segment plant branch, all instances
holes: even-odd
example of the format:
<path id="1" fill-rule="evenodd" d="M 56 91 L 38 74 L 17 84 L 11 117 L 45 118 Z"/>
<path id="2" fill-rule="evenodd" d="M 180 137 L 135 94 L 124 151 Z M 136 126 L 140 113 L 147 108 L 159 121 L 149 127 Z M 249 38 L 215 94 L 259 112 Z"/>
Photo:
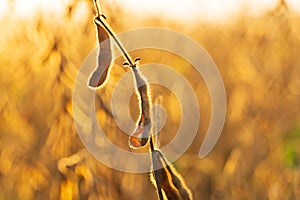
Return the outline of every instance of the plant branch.
<path id="1" fill-rule="evenodd" d="M 132 68 L 134 65 L 134 63 L 124 47 L 117 37 L 116 37 L 114 33 L 107 23 L 102 19 L 101 18 L 101 17 L 105 19 L 106 19 L 106 17 L 101 11 L 101 7 L 98 6 L 97 1 L 98 0 L 94 0 L 94 4 L 96 8 L 97 12 L 97 16 L 95 20 L 96 23 L 103 26 L 105 29 L 114 40 L 117 45 L 126 59 Z"/>
<path id="2" fill-rule="evenodd" d="M 119 48 L 125 58 L 132 69 L 135 70 L 136 65 L 136 61 L 140 59 L 138 57 L 134 62 L 131 58 L 122 44 L 116 36 L 113 31 L 110 27 L 105 21 L 106 17 L 100 11 L 99 7 L 97 3 L 97 0 L 93 0 L 97 11 L 97 15 L 95 19 L 95 23 L 102 26 L 109 34 L 113 39 Z M 161 183 L 159 179 L 159 173 L 157 167 L 159 162 L 156 153 L 157 152 L 154 147 L 153 138 L 154 137 L 150 136 L 150 149 L 153 167 L 153 175 L 156 183 L 157 191 L 158 196 L 159 200 L 163 200 L 163 195 L 162 190 Z M 143 95 L 141 91 L 139 91 L 140 93 L 140 97 L 143 103 Z M 142 106 L 142 112 L 144 108 Z"/>
<path id="3" fill-rule="evenodd" d="M 101 16 L 100 11 L 101 13 L 101 7 L 100 5 L 100 10 L 98 6 L 97 0 L 95 0 L 93 1 L 97 12 L 97 16 Z"/>

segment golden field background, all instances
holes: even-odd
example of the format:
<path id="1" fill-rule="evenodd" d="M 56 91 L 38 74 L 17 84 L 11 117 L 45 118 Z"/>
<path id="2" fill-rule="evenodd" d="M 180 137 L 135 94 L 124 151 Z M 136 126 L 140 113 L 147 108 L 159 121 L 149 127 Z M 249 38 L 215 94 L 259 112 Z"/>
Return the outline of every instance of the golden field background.
<path id="1" fill-rule="evenodd" d="M 206 49 L 218 66 L 224 81 L 228 102 L 226 122 L 221 137 L 212 152 L 204 159 L 198 159 L 198 151 L 209 123 L 210 115 L 210 100 L 206 86 L 200 76 L 196 76 L 191 66 L 180 59 L 166 53 L 162 58 L 160 52 L 150 51 L 132 52 L 142 58 L 142 62 L 155 62 L 169 65 L 175 68 L 189 80 L 197 95 L 201 112 L 201 123 L 198 135 L 189 149 L 174 165 L 181 174 L 192 191 L 195 199 L 300 199 L 300 173 L 299 169 L 300 149 L 300 17 L 282 4 L 259 17 L 252 17 L 241 15 L 225 23 L 208 23 L 201 21 L 186 23 L 155 17 L 138 20 L 116 5 L 107 5 L 103 4 L 103 9 L 108 17 L 108 21 L 117 33 L 139 27 L 153 26 L 170 28 L 189 35 Z M 27 18 L 18 16 L 11 10 L 0 17 L 0 95 L 0 199 L 119 199 L 123 200 L 142 199 L 156 199 L 155 191 L 149 180 L 149 174 L 133 174 L 120 172 L 109 168 L 102 164 L 86 151 L 79 138 L 75 129 L 72 116 L 72 90 L 77 71 L 84 59 L 95 46 L 95 29 L 92 19 L 95 11 L 91 2 L 79 1 L 70 1 L 59 15 L 54 12 L 40 11 Z M 127 70 L 121 67 L 122 59 L 118 59 L 112 69 L 110 79 L 105 87 L 97 92 L 96 100 L 97 114 L 100 123 L 110 139 L 123 148 L 129 150 L 127 143 L 128 136 L 122 133 L 116 126 L 110 114 L 109 99 L 115 83 Z M 163 104 L 169 117 L 161 135 L 161 145 L 166 144 L 172 137 L 178 127 L 180 114 L 178 103 L 172 92 L 154 84 L 152 89 L 154 99 L 159 95 L 163 97 Z M 134 96 L 130 105 L 133 118 L 137 118 L 136 98 Z M 81 8 L 86 10 L 84 15 L 80 14 Z"/>

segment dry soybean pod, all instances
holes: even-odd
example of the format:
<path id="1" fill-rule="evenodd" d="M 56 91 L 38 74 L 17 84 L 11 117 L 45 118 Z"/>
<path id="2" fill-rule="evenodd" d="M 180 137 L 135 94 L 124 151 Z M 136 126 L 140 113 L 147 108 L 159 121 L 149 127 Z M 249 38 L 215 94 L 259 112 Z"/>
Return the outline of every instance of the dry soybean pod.
<path id="1" fill-rule="evenodd" d="M 131 135 L 129 139 L 129 144 L 131 148 L 137 148 L 145 146 L 149 140 L 149 136 L 151 127 L 150 110 L 150 103 L 151 101 L 149 91 L 148 84 L 146 79 L 139 70 L 136 64 L 138 60 L 141 60 L 138 58 L 136 59 L 135 60 L 135 64 L 131 66 L 131 70 L 132 70 L 135 82 L 136 91 L 139 98 L 139 102 L 141 113 L 140 111 L 140 116 L 136 126 L 135 130 Z M 124 65 L 129 65 L 128 63 L 124 63 Z"/>
<path id="2" fill-rule="evenodd" d="M 156 153 L 154 148 L 153 137 L 152 135 L 150 138 L 150 152 L 152 164 L 152 172 L 150 172 L 150 179 L 153 184 L 155 187 L 157 192 L 158 198 L 159 200 L 163 200 L 163 196 L 161 184 L 161 181 L 159 181 L 163 178 L 160 176 L 165 176 L 165 174 L 163 174 L 158 170 L 155 169 L 160 169 L 161 166 L 159 166 L 160 163 L 158 162 Z"/>
<path id="3" fill-rule="evenodd" d="M 162 153 L 158 149 L 157 151 L 156 149 L 157 153 L 164 163 L 164 165 L 166 169 L 170 175 L 171 181 L 174 186 L 178 191 L 182 200 L 191 200 L 193 199 L 191 191 L 190 191 L 185 183 L 183 178 L 182 177 L 176 170 L 172 165 L 171 163 L 170 165 Z"/>
<path id="4" fill-rule="evenodd" d="M 164 160 L 161 159 L 161 152 L 158 150 L 156 149 L 152 151 L 152 153 L 153 159 L 152 157 L 153 170 L 151 174 L 151 180 L 155 187 L 158 189 L 159 185 L 156 183 L 159 183 L 161 188 L 162 188 L 167 199 L 172 200 L 181 200 L 180 195 L 177 190 L 174 186 L 170 180 L 170 175 L 165 165 Z"/>
<path id="5" fill-rule="evenodd" d="M 90 77 L 88 85 L 92 87 L 98 87 L 104 84 L 104 83 L 108 76 L 110 67 L 112 63 L 112 50 L 109 35 L 103 26 L 96 22 L 100 20 L 100 17 L 104 18 L 105 20 L 105 15 L 101 15 L 101 16 L 99 16 L 95 17 L 94 22 L 96 26 L 97 30 L 97 37 L 99 48 L 97 58 L 97 67 Z"/>
<path id="6" fill-rule="evenodd" d="M 136 84 L 136 88 L 140 103 L 141 113 L 135 130 L 129 140 L 129 143 L 132 148 L 138 148 L 146 145 L 149 139 L 149 133 L 151 128 L 150 111 L 150 98 L 148 86 L 145 78 L 139 71 L 137 67 L 137 61 L 141 59 L 138 58 L 133 62 L 130 56 L 127 52 L 110 27 L 105 21 L 105 16 L 104 18 L 102 14 L 101 17 L 96 17 L 94 21 L 97 25 L 101 25 L 104 29 L 104 31 L 110 35 L 117 45 L 127 61 L 124 65 L 129 65 L 134 75 L 134 79 Z M 106 71 L 103 76 L 99 81 L 101 84 L 101 80 L 105 80 L 109 71 Z M 99 16 L 99 10 L 95 1 L 95 3 Z M 92 76 L 95 74 L 96 77 L 97 73 L 97 69 Z M 100 57 L 102 54 L 100 48 Z M 105 47 L 108 48 L 108 46 Z"/>

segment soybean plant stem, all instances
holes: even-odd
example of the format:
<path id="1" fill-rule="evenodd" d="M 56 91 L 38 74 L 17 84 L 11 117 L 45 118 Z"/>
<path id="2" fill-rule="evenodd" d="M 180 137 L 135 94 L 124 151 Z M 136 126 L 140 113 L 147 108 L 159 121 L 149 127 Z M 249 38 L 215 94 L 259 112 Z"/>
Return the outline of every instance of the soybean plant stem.
<path id="1" fill-rule="evenodd" d="M 122 44 L 115 35 L 111 28 L 109 26 L 101 17 L 103 17 L 103 14 L 100 13 L 100 10 L 97 3 L 97 0 L 94 0 L 94 2 L 97 12 L 98 17 L 95 20 L 96 23 L 103 26 L 105 29 L 110 35 L 112 37 L 124 56 L 130 65 L 132 67 L 136 66 L 135 65 L 131 58 L 125 49 Z M 155 155 L 156 151 L 155 152 L 153 141 L 151 136 L 150 138 L 150 147 L 152 160 L 153 166 L 153 170 L 155 181 L 157 185 L 157 190 L 159 198 L 159 200 L 163 200 L 163 196 L 160 182 L 158 178 L 158 174 L 156 169 L 155 168 L 157 160 L 156 162 L 156 160 L 157 156 Z"/>
<path id="2" fill-rule="evenodd" d="M 97 11 L 97 15 L 98 15 L 96 19 L 95 20 L 96 23 L 103 26 L 105 29 L 110 35 L 114 40 L 117 45 L 126 59 L 132 68 L 133 65 L 134 67 L 134 63 L 123 46 L 122 44 L 115 35 L 114 33 L 107 23 L 102 19 L 104 15 L 101 12 L 98 6 L 97 1 L 98 0 L 94 0 L 94 3 Z"/>
<path id="3" fill-rule="evenodd" d="M 94 0 L 94 4 L 96 8 L 97 12 L 97 15 L 100 16 L 101 16 L 100 11 L 101 13 L 101 6 L 102 5 L 98 6 L 97 0 Z M 99 10 L 99 8 L 100 8 L 100 9 Z"/>

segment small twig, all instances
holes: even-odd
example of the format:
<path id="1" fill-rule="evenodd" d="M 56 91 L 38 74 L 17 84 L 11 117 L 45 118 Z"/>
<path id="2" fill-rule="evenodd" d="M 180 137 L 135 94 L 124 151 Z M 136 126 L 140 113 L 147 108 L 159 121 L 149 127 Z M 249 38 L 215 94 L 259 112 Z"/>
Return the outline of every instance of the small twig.
<path id="1" fill-rule="evenodd" d="M 114 33 L 107 23 L 101 19 L 101 17 L 105 19 L 106 19 L 106 17 L 101 11 L 101 7 L 99 10 L 99 7 L 97 3 L 97 0 L 94 0 L 94 2 L 97 12 L 97 18 L 95 20 L 96 23 L 103 26 L 110 35 L 114 40 L 124 56 L 132 68 L 134 65 L 134 63 L 123 46 L 122 44 L 115 35 Z"/>
<path id="2" fill-rule="evenodd" d="M 101 16 L 100 11 L 101 13 L 101 7 L 100 5 L 100 10 L 98 6 L 97 0 L 94 0 L 94 4 L 96 8 L 97 14 L 97 16 Z"/>

